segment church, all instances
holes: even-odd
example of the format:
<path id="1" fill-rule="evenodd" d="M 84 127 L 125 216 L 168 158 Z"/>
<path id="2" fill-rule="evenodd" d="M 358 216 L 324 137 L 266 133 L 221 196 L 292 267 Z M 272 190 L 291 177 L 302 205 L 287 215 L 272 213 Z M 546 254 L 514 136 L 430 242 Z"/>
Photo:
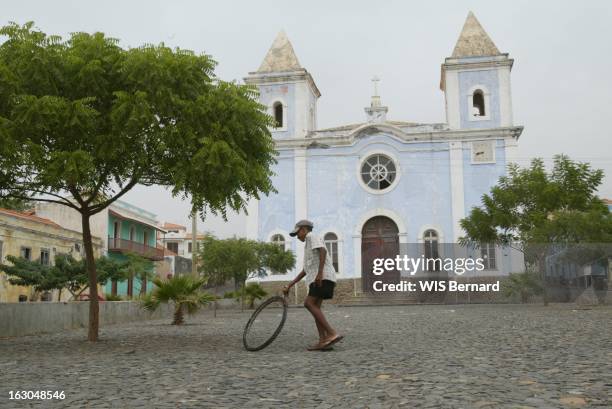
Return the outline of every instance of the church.
<path id="1" fill-rule="evenodd" d="M 470 11 L 450 57 L 445 58 L 441 66 L 440 90 L 445 94 L 446 123 L 424 123 L 387 120 L 387 110 L 376 90 L 365 110 L 363 122 L 325 129 L 317 129 L 317 101 L 321 94 L 312 75 L 300 63 L 284 31 L 279 33 L 257 71 L 249 73 L 244 82 L 258 87 L 260 100 L 277 124 L 271 131 L 278 154 L 273 183 L 278 192 L 248 204 L 247 237 L 254 240 L 270 241 L 295 252 L 297 259 L 295 271 L 282 275 L 271 274 L 261 281 L 288 281 L 301 271 L 304 245 L 288 236 L 296 221 L 302 219 L 313 220 L 315 232 L 323 238 L 337 273 L 337 280 L 353 280 L 356 289 L 368 281 L 373 257 L 394 257 L 404 245 L 417 244 L 431 249 L 446 243 L 455 243 L 463 234 L 459 223 L 506 172 L 506 165 L 512 161 L 523 127 L 513 123 L 510 77 L 513 61 L 507 53 L 500 52 L 474 15 Z M 483 247 L 489 261 L 488 270 L 501 269 L 499 249 Z"/>

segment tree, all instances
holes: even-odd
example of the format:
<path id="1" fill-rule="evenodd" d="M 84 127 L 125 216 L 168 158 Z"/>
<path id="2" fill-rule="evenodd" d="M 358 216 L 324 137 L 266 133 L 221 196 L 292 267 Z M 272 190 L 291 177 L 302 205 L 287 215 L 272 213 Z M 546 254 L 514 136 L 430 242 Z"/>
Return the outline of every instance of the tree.
<path id="1" fill-rule="evenodd" d="M 75 301 L 84 291 L 89 288 L 87 271 L 84 260 L 77 260 L 69 254 L 57 254 L 54 259 L 54 265 L 42 265 L 39 260 L 33 261 L 8 255 L 7 259 L 12 265 L 0 265 L 0 270 L 6 273 L 9 277 L 9 281 L 12 285 L 31 286 L 38 292 L 59 290 L 58 301 L 61 301 L 61 293 L 63 289 L 67 289 Z M 109 280 L 121 280 L 126 278 L 126 272 L 130 269 L 129 261 L 121 263 L 107 257 L 99 257 L 96 261 L 98 284 L 104 285 Z"/>
<path id="2" fill-rule="evenodd" d="M 172 325 L 180 325 L 184 323 L 184 312 L 191 314 L 195 312 L 203 306 L 215 300 L 216 297 L 200 290 L 206 282 L 204 278 L 197 279 L 191 276 L 175 276 L 167 280 L 161 280 L 156 277 L 153 281 L 156 287 L 153 292 L 144 296 L 141 302 L 141 306 L 145 309 L 152 311 L 156 310 L 161 304 L 171 302 L 174 304 L 175 310 Z"/>
<path id="3" fill-rule="evenodd" d="M 91 289 L 88 340 L 97 341 L 99 324 L 96 270 L 91 236 L 90 217 L 106 208 L 136 185 L 159 185 L 169 187 L 173 195 L 192 201 L 192 210 L 204 218 L 206 212 L 219 213 L 226 217 L 226 209 L 243 210 L 250 199 L 273 191 L 270 166 L 275 160 L 274 144 L 268 128 L 273 122 L 258 102 L 254 88 L 218 80 L 214 75 L 215 62 L 209 55 L 197 55 L 191 51 L 151 45 L 128 49 L 120 48 L 119 41 L 101 34 L 74 33 L 67 39 L 41 32 L 31 22 L 22 26 L 12 23 L 0 29 L 6 40 L 0 47 L 0 197 L 56 203 L 71 208 L 80 213 L 89 285 Z"/>
<path id="4" fill-rule="evenodd" d="M 474 207 L 467 218 L 461 219 L 461 225 L 466 233 L 460 240 L 460 244 L 477 246 L 481 243 L 492 243 L 515 248 L 523 252 L 527 264 L 535 266 L 542 284 L 545 279 L 545 262 L 552 250 L 556 251 L 571 244 L 582 242 L 612 243 L 612 218 L 606 206 L 595 194 L 603 178 L 603 171 L 591 169 L 590 164 L 574 162 L 562 154 L 554 157 L 554 164 L 551 172 L 547 172 L 541 159 L 533 159 L 529 168 L 521 168 L 515 164 L 511 164 L 508 169 L 508 175 L 500 178 L 498 185 L 493 187 L 490 193 L 483 195 L 481 207 Z M 546 287 L 544 284 L 544 298 L 547 303 Z"/>
<path id="5" fill-rule="evenodd" d="M 220 240 L 209 234 L 204 240 L 198 254 L 200 262 L 199 271 L 209 279 L 208 284 L 219 285 L 233 279 L 236 291 L 250 276 L 266 276 L 266 268 L 278 274 L 284 274 L 295 266 L 295 256 L 291 251 L 283 249 L 273 243 L 259 242 L 242 238 L 235 238 Z"/>
<path id="6" fill-rule="evenodd" d="M 11 210 L 20 211 L 22 212 L 32 208 L 33 204 L 31 201 L 23 199 L 17 198 L 0 198 L 0 208 L 3 208 Z"/>
<path id="7" fill-rule="evenodd" d="M 256 299 L 261 299 L 267 295 L 267 293 L 261 285 L 257 283 L 251 283 L 244 286 L 239 291 L 235 293 L 236 298 L 241 299 L 245 299 L 248 304 L 248 308 L 254 308 L 254 303 Z"/>

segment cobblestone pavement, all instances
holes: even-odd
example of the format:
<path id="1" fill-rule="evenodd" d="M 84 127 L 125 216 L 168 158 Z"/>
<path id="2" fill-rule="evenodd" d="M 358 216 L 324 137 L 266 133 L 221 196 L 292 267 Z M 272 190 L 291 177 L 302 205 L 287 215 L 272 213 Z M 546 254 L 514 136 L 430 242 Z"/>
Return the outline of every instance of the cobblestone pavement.
<path id="1" fill-rule="evenodd" d="M 250 312 L 220 311 L 215 319 L 210 310 L 188 319 L 188 324 L 182 327 L 168 325 L 169 320 L 110 326 L 101 330 L 101 341 L 95 345 L 85 342 L 85 330 L 53 335 L 0 339 L 0 408 L 46 407 L 123 408 L 250 408 L 258 407 L 319 408 L 541 408 L 612 407 L 612 307 L 578 309 L 573 305 L 533 306 L 472 305 L 445 306 L 420 306 L 325 308 L 331 323 L 347 337 L 330 352 L 308 352 L 304 348 L 317 338 L 312 320 L 303 308 L 291 308 L 284 330 L 272 345 L 260 352 L 245 352 L 242 347 L 241 334 Z M 8 401 L 9 390 L 64 390 L 67 397 L 62 401 Z"/>

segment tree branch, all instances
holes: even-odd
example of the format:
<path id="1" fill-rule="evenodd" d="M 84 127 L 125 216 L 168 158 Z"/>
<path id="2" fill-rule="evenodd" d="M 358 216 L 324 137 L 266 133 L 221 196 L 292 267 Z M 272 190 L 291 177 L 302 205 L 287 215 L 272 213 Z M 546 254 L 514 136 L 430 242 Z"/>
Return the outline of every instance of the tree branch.
<path id="1" fill-rule="evenodd" d="M 138 177 L 133 177 L 131 181 L 126 185 L 122 189 L 122 190 L 113 197 L 101 203 L 95 205 L 89 208 L 91 216 L 101 211 L 110 205 L 117 200 L 126 193 L 134 186 L 138 183 Z"/>

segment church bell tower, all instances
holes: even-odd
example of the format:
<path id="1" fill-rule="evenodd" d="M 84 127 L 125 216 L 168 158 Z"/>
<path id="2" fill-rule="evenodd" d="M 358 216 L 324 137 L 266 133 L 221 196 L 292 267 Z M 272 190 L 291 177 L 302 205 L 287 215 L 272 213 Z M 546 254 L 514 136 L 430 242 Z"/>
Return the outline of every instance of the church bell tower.
<path id="1" fill-rule="evenodd" d="M 258 70 L 250 73 L 245 79 L 245 83 L 255 85 L 259 88 L 260 103 L 266 106 L 269 114 L 273 117 L 276 125 L 271 130 L 273 137 L 278 140 L 284 139 L 303 138 L 310 132 L 316 130 L 316 106 L 320 93 L 312 77 L 308 71 L 301 67 L 293 48 L 284 31 L 280 31 L 277 36 Z"/>

